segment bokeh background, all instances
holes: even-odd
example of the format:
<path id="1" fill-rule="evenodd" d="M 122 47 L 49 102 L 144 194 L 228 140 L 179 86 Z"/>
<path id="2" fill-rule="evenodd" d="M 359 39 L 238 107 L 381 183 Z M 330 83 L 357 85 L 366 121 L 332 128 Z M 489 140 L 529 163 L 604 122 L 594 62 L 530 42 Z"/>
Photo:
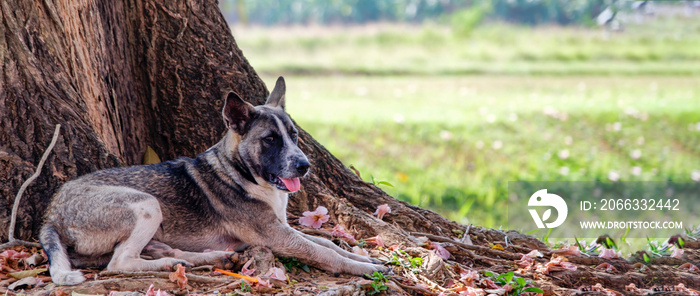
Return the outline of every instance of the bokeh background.
<path id="1" fill-rule="evenodd" d="M 281 74 L 287 80 L 287 109 L 295 120 L 344 163 L 357 169 L 366 181 L 376 183 L 393 197 L 436 211 L 453 220 L 496 228 L 507 223 L 508 181 L 662 181 L 667 180 L 700 182 L 700 1 L 523 0 L 466 1 L 462 0 L 222 0 L 220 4 L 235 38 L 249 62 L 269 85 Z"/>

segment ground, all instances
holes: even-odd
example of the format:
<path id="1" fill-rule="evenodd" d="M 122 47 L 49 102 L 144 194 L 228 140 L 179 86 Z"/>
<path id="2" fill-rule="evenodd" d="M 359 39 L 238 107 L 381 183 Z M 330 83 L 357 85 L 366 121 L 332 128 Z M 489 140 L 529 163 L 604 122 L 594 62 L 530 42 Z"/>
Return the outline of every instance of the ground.
<path id="1" fill-rule="evenodd" d="M 169 295 L 204 294 L 245 295 L 273 294 L 280 295 L 487 295 L 536 295 L 540 289 L 546 295 L 635 295 L 663 291 L 664 295 L 695 295 L 700 287 L 699 251 L 700 244 L 693 237 L 677 236 L 670 242 L 670 248 L 659 247 L 650 252 L 641 252 L 628 259 L 617 258 L 617 251 L 604 247 L 612 242 L 610 237 L 602 237 L 598 241 L 569 246 L 561 244 L 551 247 L 533 237 L 513 231 L 508 232 L 467 225 L 468 237 L 455 228 L 453 238 L 420 233 L 410 233 L 402 244 L 384 247 L 381 238 L 367 238 L 356 240 L 334 238 L 339 245 L 348 249 L 359 246 L 371 256 L 380 259 L 393 269 L 388 275 L 374 274 L 365 278 L 347 275 L 334 276 L 290 258 L 275 258 L 270 251 L 259 247 L 253 247 L 235 257 L 236 264 L 223 272 L 248 273 L 261 283 L 251 282 L 213 270 L 207 266 L 168 272 L 151 272 L 113 273 L 92 269 L 82 271 L 89 280 L 77 286 L 55 286 L 46 270 L 45 255 L 39 247 L 15 246 L 0 252 L 0 292 L 4 295 L 158 295 L 158 290 Z M 298 217 L 292 217 L 292 226 L 311 234 L 333 237 L 331 226 L 336 221 L 330 221 L 319 230 L 297 224 Z M 285 271 L 276 275 L 269 270 Z"/>

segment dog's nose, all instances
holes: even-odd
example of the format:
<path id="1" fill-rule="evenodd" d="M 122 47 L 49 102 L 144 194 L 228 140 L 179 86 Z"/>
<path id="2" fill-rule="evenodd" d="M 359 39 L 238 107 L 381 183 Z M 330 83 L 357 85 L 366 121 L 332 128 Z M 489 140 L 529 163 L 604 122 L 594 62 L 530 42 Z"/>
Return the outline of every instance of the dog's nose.
<path id="1" fill-rule="evenodd" d="M 297 161 L 295 166 L 297 171 L 301 174 L 303 175 L 307 173 L 309 169 L 310 165 L 310 164 L 307 160 L 303 159 Z"/>

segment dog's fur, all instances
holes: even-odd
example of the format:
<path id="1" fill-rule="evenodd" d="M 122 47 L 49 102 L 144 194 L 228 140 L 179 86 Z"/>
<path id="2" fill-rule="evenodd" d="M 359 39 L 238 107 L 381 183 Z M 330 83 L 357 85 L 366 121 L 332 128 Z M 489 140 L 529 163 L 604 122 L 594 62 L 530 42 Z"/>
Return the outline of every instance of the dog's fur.
<path id="1" fill-rule="evenodd" d="M 298 189 L 298 178 L 306 174 L 310 164 L 297 145 L 297 132 L 285 110 L 285 82 L 280 76 L 265 105 L 253 106 L 232 92 L 226 94 L 223 115 L 228 130 L 221 141 L 194 159 L 183 158 L 152 165 L 116 168 L 95 172 L 64 184 L 55 195 L 48 209 L 40 235 L 40 241 L 49 258 L 52 280 L 57 284 L 72 285 L 85 281 L 80 271 L 72 271 L 71 266 L 106 266 L 107 270 L 131 271 L 168 269 L 179 263 L 188 265 L 221 264 L 234 254 L 225 249 L 241 250 L 250 245 L 267 246 L 278 256 L 295 257 L 314 266 L 336 273 L 342 272 L 358 275 L 387 270 L 372 259 L 347 252 L 326 239 L 309 236 L 291 228 L 286 221 L 287 193 Z M 142 253 L 155 259 L 149 260 L 141 258 Z M 281 178 L 297 182 L 286 183 Z M 204 252 L 208 248 L 216 251 Z"/>

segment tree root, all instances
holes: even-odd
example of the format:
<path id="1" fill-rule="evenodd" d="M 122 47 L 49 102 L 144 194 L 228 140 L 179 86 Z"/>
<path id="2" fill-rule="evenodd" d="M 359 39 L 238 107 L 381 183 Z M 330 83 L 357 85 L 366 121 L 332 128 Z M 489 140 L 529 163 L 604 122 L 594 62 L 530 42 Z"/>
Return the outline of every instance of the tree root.
<path id="1" fill-rule="evenodd" d="M 29 248 L 41 248 L 41 244 L 34 242 L 30 242 L 16 239 L 9 242 L 2 244 L 0 244 L 0 251 L 4 251 L 4 250 L 18 246 L 23 246 Z"/>
<path id="2" fill-rule="evenodd" d="M 434 241 L 445 242 L 451 243 L 468 250 L 483 252 L 503 258 L 513 260 L 519 260 L 522 256 L 522 255 L 510 253 L 482 246 L 465 244 L 447 237 L 425 233 L 419 232 L 411 232 L 411 235 L 416 236 L 424 236 Z"/>
<path id="3" fill-rule="evenodd" d="M 110 271 L 104 271 L 99 273 L 100 276 L 114 276 L 137 277 L 152 277 L 169 279 L 170 272 L 132 272 Z M 194 282 L 207 283 L 220 284 L 233 282 L 231 279 L 210 277 L 190 274 L 186 274 L 187 279 Z"/>

